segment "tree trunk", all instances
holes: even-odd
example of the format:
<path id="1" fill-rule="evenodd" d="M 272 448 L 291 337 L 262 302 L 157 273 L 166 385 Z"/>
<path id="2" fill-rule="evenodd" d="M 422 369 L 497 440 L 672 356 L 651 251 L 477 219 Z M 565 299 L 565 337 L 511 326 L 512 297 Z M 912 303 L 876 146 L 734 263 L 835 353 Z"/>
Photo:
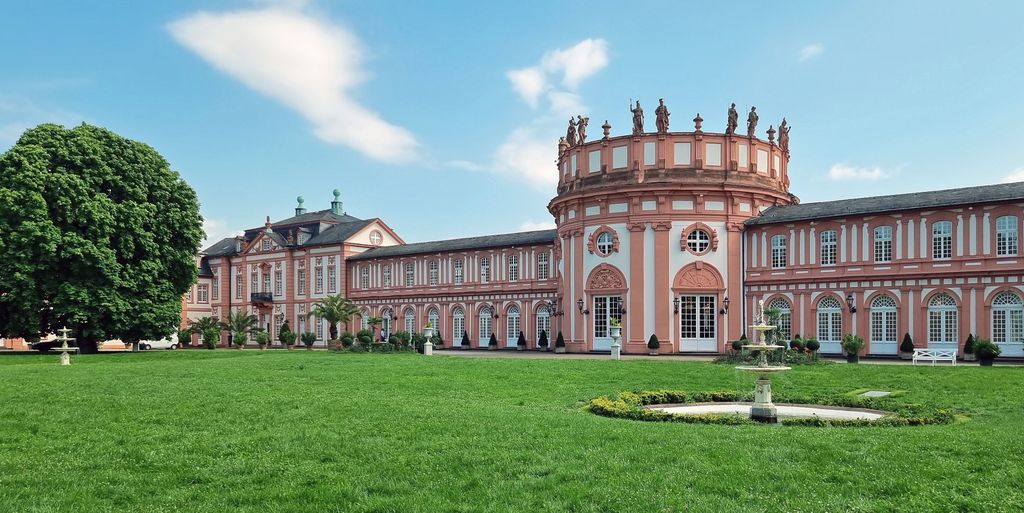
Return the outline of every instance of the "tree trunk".
<path id="1" fill-rule="evenodd" d="M 329 332 L 331 341 L 332 340 L 337 340 L 337 326 L 335 323 L 331 323 L 329 327 Z"/>
<path id="2" fill-rule="evenodd" d="M 79 349 L 80 353 L 85 354 L 94 354 L 98 353 L 98 342 L 94 339 L 86 339 L 80 338 L 77 342 Z"/>
<path id="3" fill-rule="evenodd" d="M 130 344 L 132 344 L 132 352 L 139 352 L 140 348 L 140 342 L 138 341 L 134 341 Z"/>

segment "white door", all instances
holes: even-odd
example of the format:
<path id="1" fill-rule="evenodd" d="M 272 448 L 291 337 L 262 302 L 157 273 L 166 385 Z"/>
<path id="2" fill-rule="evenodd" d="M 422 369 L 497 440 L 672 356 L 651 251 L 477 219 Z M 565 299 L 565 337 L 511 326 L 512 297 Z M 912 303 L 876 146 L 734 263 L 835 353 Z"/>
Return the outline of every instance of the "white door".
<path id="1" fill-rule="evenodd" d="M 683 295 L 679 296 L 680 304 L 680 352 L 717 352 L 717 318 L 716 297 L 709 295 Z"/>
<path id="2" fill-rule="evenodd" d="M 621 298 L 617 296 L 597 296 L 593 298 L 593 308 L 591 314 L 593 321 L 593 345 L 592 350 L 603 351 L 611 351 L 612 339 L 610 335 L 611 319 L 621 319 L 620 315 Z"/>

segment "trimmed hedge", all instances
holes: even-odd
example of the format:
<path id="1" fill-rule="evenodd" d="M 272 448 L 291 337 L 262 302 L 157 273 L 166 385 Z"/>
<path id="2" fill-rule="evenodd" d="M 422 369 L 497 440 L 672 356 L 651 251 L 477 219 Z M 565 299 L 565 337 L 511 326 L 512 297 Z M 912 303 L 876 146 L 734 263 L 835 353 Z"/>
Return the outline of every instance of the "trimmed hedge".
<path id="1" fill-rule="evenodd" d="M 729 414 L 674 414 L 643 407 L 655 404 L 684 404 L 714 402 L 751 402 L 754 392 L 742 393 L 726 391 L 689 392 L 676 390 L 650 390 L 646 391 L 625 391 L 612 398 L 605 396 L 592 399 L 587 408 L 591 412 L 605 417 L 657 422 L 670 422 L 736 425 L 760 424 L 746 416 Z M 778 403 L 803 404 L 883 410 L 890 414 L 876 420 L 854 419 L 828 419 L 817 417 L 780 419 L 781 424 L 789 426 L 834 427 L 862 427 L 875 426 L 886 427 L 948 424 L 953 422 L 954 414 L 951 410 L 931 408 L 916 404 L 902 403 L 890 397 L 876 398 L 843 395 L 789 396 L 777 394 L 775 398 Z"/>

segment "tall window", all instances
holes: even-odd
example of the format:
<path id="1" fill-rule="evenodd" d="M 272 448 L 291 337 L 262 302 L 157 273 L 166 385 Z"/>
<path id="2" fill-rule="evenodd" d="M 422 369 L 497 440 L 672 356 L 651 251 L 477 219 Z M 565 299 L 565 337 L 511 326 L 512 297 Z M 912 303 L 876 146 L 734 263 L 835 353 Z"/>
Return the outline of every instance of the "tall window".
<path id="1" fill-rule="evenodd" d="M 892 261 L 892 227 L 888 226 L 879 226 L 874 229 L 874 259 L 876 263 L 888 263 Z"/>
<path id="2" fill-rule="evenodd" d="M 933 259 L 950 259 L 952 255 L 952 222 L 948 221 L 940 221 L 933 224 L 932 229 L 932 247 Z"/>
<path id="3" fill-rule="evenodd" d="M 405 286 L 410 287 L 414 285 L 414 264 L 408 262 L 405 267 Z"/>
<path id="4" fill-rule="evenodd" d="M 319 341 L 323 339 L 323 324 L 319 318 L 313 316 L 312 321 L 316 327 L 316 337 Z"/>
<path id="5" fill-rule="evenodd" d="M 996 219 L 996 252 L 997 256 L 1016 256 L 1018 253 L 1018 218 L 1015 216 L 1001 216 Z"/>
<path id="6" fill-rule="evenodd" d="M 428 313 L 428 321 L 431 325 L 435 332 L 436 333 L 440 334 L 439 323 L 439 313 L 436 308 L 432 308 Z"/>
<path id="7" fill-rule="evenodd" d="M 703 295 L 681 295 L 679 312 L 680 322 L 680 338 L 685 339 L 714 339 L 716 335 L 716 328 L 717 312 L 715 296 Z"/>
<path id="8" fill-rule="evenodd" d="M 841 341 L 842 337 L 842 317 L 841 306 L 838 300 L 833 297 L 829 296 L 824 298 L 818 303 L 817 316 L 817 332 L 819 342 L 837 343 Z"/>
<path id="9" fill-rule="evenodd" d="M 490 263 L 488 257 L 481 257 L 480 262 L 480 279 L 481 283 L 488 283 L 490 280 Z"/>
<path id="10" fill-rule="evenodd" d="M 1024 342 L 1024 303 L 1018 295 L 1010 292 L 1002 292 L 992 301 L 992 340 L 997 343 L 1017 343 Z"/>
<path id="11" fill-rule="evenodd" d="M 369 312 L 366 308 L 360 311 L 360 330 L 369 330 L 369 316 L 370 318 Z"/>
<path id="12" fill-rule="evenodd" d="M 315 294 L 323 294 L 324 282 L 323 284 L 324 278 L 323 267 L 318 265 L 315 269 Z"/>
<path id="13" fill-rule="evenodd" d="M 464 263 L 462 259 L 456 259 L 453 264 L 453 280 L 455 285 L 462 285 L 464 281 Z"/>
<path id="14" fill-rule="evenodd" d="M 392 287 L 392 266 L 389 264 L 384 264 L 382 270 L 382 281 L 383 287 Z"/>
<path id="15" fill-rule="evenodd" d="M 550 263 L 549 262 L 549 254 L 545 252 L 538 255 L 538 268 L 537 279 L 544 280 L 549 278 Z"/>
<path id="16" fill-rule="evenodd" d="M 262 276 L 263 276 L 263 285 L 262 292 L 269 293 L 271 292 L 271 276 L 269 272 L 265 272 Z"/>
<path id="17" fill-rule="evenodd" d="M 519 273 L 518 272 L 519 268 L 517 255 L 509 255 L 507 260 L 508 264 L 508 281 L 513 282 L 518 280 Z"/>
<path id="18" fill-rule="evenodd" d="M 485 307 L 480 310 L 479 321 L 479 328 L 478 332 L 479 338 L 479 344 L 482 346 L 486 346 L 492 333 L 492 311 L 489 307 Z"/>
<path id="19" fill-rule="evenodd" d="M 415 330 L 415 311 L 411 308 L 405 309 L 404 318 L 404 327 L 406 332 L 413 333 Z"/>
<path id="20" fill-rule="evenodd" d="M 208 303 L 207 286 L 208 285 L 202 284 L 197 286 L 197 295 L 198 303 Z"/>
<path id="21" fill-rule="evenodd" d="M 882 295 L 873 299 L 870 306 L 870 324 L 871 342 L 895 343 L 897 335 L 897 305 L 895 300 L 891 297 Z"/>
<path id="22" fill-rule="evenodd" d="M 381 335 L 382 339 L 386 341 L 388 337 L 392 334 L 392 323 L 394 315 L 392 310 L 389 308 L 385 308 L 381 313 Z"/>
<path id="23" fill-rule="evenodd" d="M 792 335 L 792 314 L 791 307 L 788 301 L 782 298 L 776 298 L 769 303 L 768 308 L 772 310 L 778 310 L 779 314 L 776 321 L 778 340 L 783 342 L 791 339 Z"/>
<path id="24" fill-rule="evenodd" d="M 297 275 L 298 273 L 298 280 L 297 293 L 300 295 L 304 295 L 306 292 L 306 269 L 299 269 Z"/>
<path id="25" fill-rule="evenodd" d="M 820 261 L 821 265 L 835 265 L 837 257 L 837 234 L 835 230 L 827 230 L 820 233 Z"/>
<path id="26" fill-rule="evenodd" d="M 219 300 L 220 282 L 219 270 L 217 271 L 213 271 L 213 277 L 211 285 L 211 293 L 213 301 Z"/>
<path id="27" fill-rule="evenodd" d="M 463 308 L 458 308 L 453 312 L 452 323 L 453 329 L 451 338 L 453 345 L 460 345 L 465 331 L 465 314 Z"/>
<path id="28" fill-rule="evenodd" d="M 597 245 L 598 252 L 602 255 L 609 255 L 612 251 L 614 247 L 613 238 L 612 234 L 606 231 L 601 233 L 598 237 L 596 245 Z"/>
<path id="29" fill-rule="evenodd" d="M 369 268 L 366 266 L 362 266 L 360 272 L 361 274 L 360 279 L 361 283 L 360 284 L 362 289 L 369 289 Z"/>
<path id="30" fill-rule="evenodd" d="M 437 260 L 433 260 L 428 263 L 429 269 L 429 285 L 434 286 L 438 285 L 439 277 L 439 265 Z"/>
<path id="31" fill-rule="evenodd" d="M 250 293 L 259 292 L 259 276 L 258 272 L 255 267 L 251 270 L 250 277 Z"/>
<path id="32" fill-rule="evenodd" d="M 548 334 L 549 342 L 550 344 L 551 332 L 551 320 L 550 311 L 547 306 L 542 306 L 537 310 L 536 321 L 536 336 L 535 340 L 540 340 L 541 332 L 545 332 Z"/>
<path id="33" fill-rule="evenodd" d="M 958 314 L 955 300 L 947 294 L 937 294 L 929 301 L 928 310 L 928 344 L 936 343 L 945 344 L 951 343 L 955 345 L 958 341 Z"/>
<path id="34" fill-rule="evenodd" d="M 328 268 L 328 293 L 335 293 L 337 290 L 337 267 L 334 265 L 330 265 Z"/>
<path id="35" fill-rule="evenodd" d="M 241 272 L 238 272 L 235 277 L 235 299 L 240 300 L 242 299 L 244 282 L 243 276 Z"/>
<path id="36" fill-rule="evenodd" d="M 274 295 L 279 296 L 283 295 L 283 270 L 275 270 L 274 277 Z"/>
<path id="37" fill-rule="evenodd" d="M 787 250 L 786 237 L 783 235 L 776 235 L 771 238 L 771 256 L 772 268 L 783 268 L 786 266 L 787 258 Z"/>
<path id="38" fill-rule="evenodd" d="M 517 306 L 513 306 L 508 309 L 507 318 L 506 340 L 509 345 L 518 340 L 518 336 L 520 329 L 520 311 Z"/>

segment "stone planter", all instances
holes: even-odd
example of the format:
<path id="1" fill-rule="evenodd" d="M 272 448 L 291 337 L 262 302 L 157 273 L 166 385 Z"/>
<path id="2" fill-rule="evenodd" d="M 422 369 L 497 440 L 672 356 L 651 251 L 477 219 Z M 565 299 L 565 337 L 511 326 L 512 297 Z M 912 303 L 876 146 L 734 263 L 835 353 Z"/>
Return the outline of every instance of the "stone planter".
<path id="1" fill-rule="evenodd" d="M 846 357 L 847 363 L 852 363 L 854 364 L 859 363 L 859 355 L 857 354 L 847 354 Z"/>
<path id="2" fill-rule="evenodd" d="M 488 350 L 490 350 L 492 351 L 497 349 L 497 346 L 493 345 L 488 345 Z"/>
<path id="3" fill-rule="evenodd" d="M 980 366 L 993 366 L 994 360 L 995 359 L 978 359 Z"/>
<path id="4" fill-rule="evenodd" d="M 649 351 L 649 355 L 654 356 L 658 356 L 659 354 L 659 350 L 657 349 L 650 349 Z"/>
<path id="5" fill-rule="evenodd" d="M 898 357 L 902 360 L 912 360 L 913 356 L 913 352 L 900 352 Z"/>
<path id="6" fill-rule="evenodd" d="M 557 354 L 564 354 L 565 352 L 565 348 L 563 347 L 556 347 L 554 351 Z"/>
<path id="7" fill-rule="evenodd" d="M 517 347 L 517 351 L 522 351 L 526 349 L 526 347 L 521 345 L 518 345 Z"/>
<path id="8" fill-rule="evenodd" d="M 292 344 L 287 344 L 286 346 L 287 350 L 292 350 L 294 349 L 294 345 Z"/>
<path id="9" fill-rule="evenodd" d="M 963 354 L 963 360 L 966 361 L 976 361 L 977 359 L 976 355 L 972 353 L 967 353 Z"/>
<path id="10" fill-rule="evenodd" d="M 259 346 L 259 350 L 263 351 L 264 349 L 265 351 L 267 346 L 264 344 L 260 344 Z"/>
<path id="11" fill-rule="evenodd" d="M 621 330 L 622 330 L 621 326 L 611 326 L 609 332 L 610 330 L 610 335 L 613 339 L 621 337 Z"/>

